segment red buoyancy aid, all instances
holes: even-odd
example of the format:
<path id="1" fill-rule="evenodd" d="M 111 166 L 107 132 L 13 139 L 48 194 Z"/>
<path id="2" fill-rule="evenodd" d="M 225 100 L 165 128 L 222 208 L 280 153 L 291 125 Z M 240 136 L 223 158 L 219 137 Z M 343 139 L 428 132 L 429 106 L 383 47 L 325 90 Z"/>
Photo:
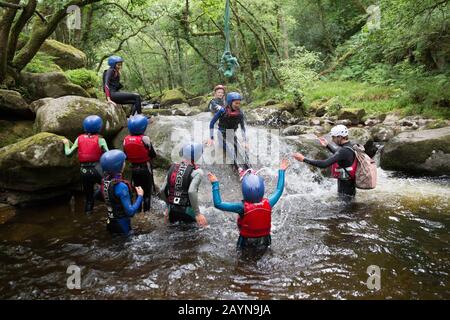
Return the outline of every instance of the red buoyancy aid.
<path id="1" fill-rule="evenodd" d="M 250 238 L 254 238 L 266 236 L 270 235 L 271 227 L 271 213 L 272 209 L 269 202 L 268 198 L 263 198 L 261 202 L 257 203 L 244 202 L 244 214 L 242 217 L 238 216 L 238 226 L 240 230 L 240 235 L 244 237 Z"/>
<path id="2" fill-rule="evenodd" d="M 144 163 L 150 160 L 149 150 L 143 143 L 142 139 L 144 135 L 127 135 L 124 140 L 124 151 L 127 156 L 127 160 L 132 163 Z"/>
<path id="3" fill-rule="evenodd" d="M 354 161 L 350 167 L 346 167 L 345 169 L 344 176 L 349 176 L 348 179 L 353 180 L 355 179 L 358 162 L 357 158 L 355 157 Z M 337 162 L 333 164 L 332 163 L 331 170 L 332 176 L 337 179 L 341 179 L 341 174 L 344 170 L 344 169 L 339 166 Z"/>
<path id="4" fill-rule="evenodd" d="M 90 162 L 98 162 L 102 154 L 101 148 L 99 144 L 99 135 L 93 135 L 83 134 L 78 136 L 78 154 L 79 162 L 83 163 Z"/>

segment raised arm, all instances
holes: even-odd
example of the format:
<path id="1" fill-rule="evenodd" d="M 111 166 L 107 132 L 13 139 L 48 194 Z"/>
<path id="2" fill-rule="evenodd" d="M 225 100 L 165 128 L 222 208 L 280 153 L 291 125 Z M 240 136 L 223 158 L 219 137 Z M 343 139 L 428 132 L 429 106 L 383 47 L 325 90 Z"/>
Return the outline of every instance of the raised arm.
<path id="1" fill-rule="evenodd" d="M 71 156 L 73 153 L 78 147 L 78 138 L 77 138 L 74 143 L 70 148 L 69 144 L 69 140 L 65 139 L 63 140 L 64 146 L 65 155 L 67 156 Z"/>
<path id="2" fill-rule="evenodd" d="M 106 140 L 104 138 L 100 138 L 99 140 L 99 144 L 101 148 L 105 152 L 109 151 L 109 150 Z"/>
<path id="3" fill-rule="evenodd" d="M 243 203 L 241 202 L 222 202 L 221 196 L 220 194 L 219 181 L 214 181 L 216 182 L 212 182 L 212 189 L 214 206 L 219 209 L 225 211 L 234 212 L 239 214 L 243 214 L 244 210 Z"/>
<path id="4" fill-rule="evenodd" d="M 285 170 L 280 169 L 278 172 L 278 180 L 276 190 L 270 195 L 268 199 L 271 207 L 273 207 L 279 200 L 282 194 L 284 189 L 285 177 Z"/>
<path id="5" fill-rule="evenodd" d="M 129 191 L 127 185 L 122 182 L 119 182 L 115 187 L 115 195 L 120 199 L 123 206 L 127 215 L 130 217 L 134 216 L 138 210 L 141 206 L 143 198 L 140 194 L 138 196 L 135 203 L 133 205 L 131 202 Z"/>

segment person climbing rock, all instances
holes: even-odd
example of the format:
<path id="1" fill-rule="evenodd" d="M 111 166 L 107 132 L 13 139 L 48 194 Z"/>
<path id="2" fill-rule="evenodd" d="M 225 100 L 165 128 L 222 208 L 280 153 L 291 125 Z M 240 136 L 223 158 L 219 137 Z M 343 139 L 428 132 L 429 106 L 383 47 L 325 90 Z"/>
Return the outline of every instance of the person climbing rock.
<path id="1" fill-rule="evenodd" d="M 132 104 L 131 116 L 142 113 L 141 98 L 139 94 L 136 93 L 122 92 L 119 91 L 124 87 L 120 82 L 120 76 L 123 65 L 124 59 L 119 56 L 112 56 L 108 58 L 108 65 L 111 67 L 103 72 L 103 88 L 108 102 L 116 106 L 116 104 Z"/>
<path id="2" fill-rule="evenodd" d="M 100 163 L 104 172 L 104 177 L 102 180 L 101 190 L 106 204 L 108 213 L 107 224 L 107 229 L 110 233 L 115 234 L 129 235 L 132 232 L 131 219 L 138 211 L 142 204 L 144 193 L 142 187 L 135 187 L 137 195 L 136 201 L 132 204 L 132 187 L 130 183 L 122 178 L 122 173 L 125 167 L 125 161 L 126 157 L 125 153 L 120 150 L 115 149 L 104 153 L 100 159 Z"/>
<path id="3" fill-rule="evenodd" d="M 149 137 L 144 134 L 148 124 L 148 119 L 142 115 L 137 115 L 128 119 L 128 128 L 130 135 L 125 136 L 123 143 L 123 149 L 127 157 L 127 161 L 131 162 L 132 178 L 132 186 L 140 186 L 144 191 L 143 207 L 145 212 L 149 211 L 151 207 L 151 196 L 154 184 L 153 171 L 151 161 L 156 158 L 156 153 L 151 142 Z"/>
<path id="4" fill-rule="evenodd" d="M 188 143 L 181 148 L 180 155 L 182 158 L 181 162 L 172 164 L 167 174 L 161 189 L 161 198 L 166 202 L 168 207 L 165 216 L 165 220 L 171 223 L 180 221 L 189 223 L 196 222 L 201 226 L 205 226 L 207 223 L 205 216 L 200 211 L 198 201 L 198 190 L 203 176 L 203 172 L 196 163 L 203 154 L 203 146 L 198 143 Z"/>
<path id="5" fill-rule="evenodd" d="M 268 198 L 264 198 L 265 187 L 263 178 L 252 172 L 247 172 L 242 178 L 242 190 L 243 200 L 238 202 L 222 202 L 218 179 L 212 172 L 208 173 L 208 177 L 212 185 L 212 191 L 214 206 L 218 209 L 225 211 L 234 212 L 239 214 L 237 222 L 240 234 L 237 243 L 237 250 L 248 248 L 265 249 L 271 245 L 271 221 L 272 209 L 280 198 L 284 190 L 285 172 L 289 165 L 288 159 L 282 159 L 280 166 L 276 190 Z"/>
<path id="6" fill-rule="evenodd" d="M 293 156 L 296 160 L 321 168 L 326 168 L 331 166 L 332 176 L 338 180 L 338 193 L 340 198 L 344 200 L 349 200 L 353 199 L 356 193 L 355 182 L 355 176 L 357 163 L 358 163 L 350 141 L 348 137 L 348 130 L 346 126 L 342 125 L 337 125 L 331 129 L 330 135 L 332 136 L 332 141 L 339 146 L 335 147 L 329 144 L 324 138 L 320 138 L 319 140 L 322 146 L 327 148 L 327 149 L 334 154 L 326 160 L 314 160 L 306 158 L 302 153 L 294 153 Z"/>
<path id="7" fill-rule="evenodd" d="M 237 167 L 245 170 L 249 168 L 248 160 L 246 156 L 240 157 L 244 159 L 238 159 L 238 155 L 246 152 L 248 148 L 245 125 L 245 119 L 244 114 L 240 108 L 242 98 L 240 94 L 236 92 L 231 92 L 227 94 L 226 101 L 226 106 L 218 110 L 210 122 L 210 138 L 206 144 L 211 147 L 214 143 L 214 127 L 216 122 L 219 121 L 218 128 L 219 133 L 218 136 L 219 141 L 222 145 L 224 155 L 232 159 Z M 243 135 L 244 143 L 243 148 L 244 150 L 240 150 L 236 134 L 236 130 L 240 124 Z M 228 144 L 231 147 L 227 147 Z"/>
<path id="8" fill-rule="evenodd" d="M 214 98 L 209 102 L 208 109 L 214 114 L 222 108 L 225 107 L 225 87 L 222 85 L 217 85 L 214 89 Z"/>
<path id="9" fill-rule="evenodd" d="M 84 119 L 83 124 L 84 134 L 79 135 L 71 147 L 68 139 L 63 139 L 65 155 L 67 156 L 71 156 L 75 150 L 78 150 L 78 157 L 80 164 L 80 170 L 82 186 L 85 197 L 85 212 L 88 214 L 92 213 L 94 205 L 94 189 L 96 184 L 100 184 L 102 178 L 99 166 L 99 161 L 102 153 L 108 151 L 106 140 L 99 135 L 103 125 L 102 119 L 96 115 L 90 115 Z"/>

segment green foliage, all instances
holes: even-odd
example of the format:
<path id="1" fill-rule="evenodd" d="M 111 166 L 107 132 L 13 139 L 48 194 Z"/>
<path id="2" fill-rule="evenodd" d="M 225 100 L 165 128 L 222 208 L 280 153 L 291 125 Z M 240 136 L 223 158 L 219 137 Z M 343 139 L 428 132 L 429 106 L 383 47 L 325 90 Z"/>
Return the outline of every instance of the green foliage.
<path id="1" fill-rule="evenodd" d="M 62 70 L 59 66 L 54 63 L 55 57 L 39 52 L 38 52 L 34 58 L 32 60 L 26 67 L 24 70 L 25 72 L 36 73 L 42 73 L 58 71 L 56 72 L 62 72 Z"/>
<path id="2" fill-rule="evenodd" d="M 82 68 L 80 69 L 69 70 L 65 72 L 65 73 L 67 77 L 71 82 L 80 86 L 86 89 L 98 87 L 100 84 L 100 79 L 98 75 L 94 71 L 85 69 L 86 68 Z"/>

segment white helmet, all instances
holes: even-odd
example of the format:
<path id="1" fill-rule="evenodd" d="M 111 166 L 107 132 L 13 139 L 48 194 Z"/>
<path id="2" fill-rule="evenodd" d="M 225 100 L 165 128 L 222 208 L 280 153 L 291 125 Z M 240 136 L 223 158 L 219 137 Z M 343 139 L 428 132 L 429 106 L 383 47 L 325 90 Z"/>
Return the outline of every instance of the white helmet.
<path id="1" fill-rule="evenodd" d="M 339 125 L 335 126 L 331 129 L 330 134 L 333 137 L 341 136 L 343 137 L 347 137 L 348 135 L 348 129 L 346 126 L 342 125 Z"/>

